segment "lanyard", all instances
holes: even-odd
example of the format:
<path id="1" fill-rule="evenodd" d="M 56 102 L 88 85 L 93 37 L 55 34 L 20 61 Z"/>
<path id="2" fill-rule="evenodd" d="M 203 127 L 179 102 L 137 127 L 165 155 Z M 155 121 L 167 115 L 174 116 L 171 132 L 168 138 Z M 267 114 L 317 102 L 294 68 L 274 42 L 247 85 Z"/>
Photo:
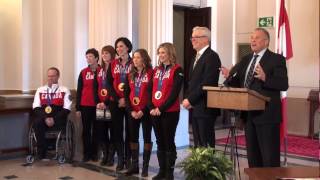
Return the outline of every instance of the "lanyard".
<path id="1" fill-rule="evenodd" d="M 142 72 L 137 74 L 139 75 L 136 77 L 135 78 L 134 84 L 135 86 L 135 97 L 138 97 L 140 93 L 140 88 L 142 83 L 143 77 Z"/>
<path id="2" fill-rule="evenodd" d="M 108 88 L 109 87 L 107 81 L 107 73 L 106 72 L 108 71 L 103 71 L 102 69 L 102 88 Z"/>
<path id="3" fill-rule="evenodd" d="M 126 74 L 128 73 L 126 73 L 129 67 L 130 63 L 129 64 L 130 59 L 128 59 L 128 61 L 125 65 L 124 67 L 120 62 L 120 77 L 121 83 L 124 83 L 125 82 Z"/>
<path id="4" fill-rule="evenodd" d="M 161 71 L 159 76 L 158 85 L 157 91 L 158 89 L 158 91 L 162 89 L 163 82 L 164 76 L 169 69 L 170 71 L 169 65 L 165 66 L 164 67 Z"/>

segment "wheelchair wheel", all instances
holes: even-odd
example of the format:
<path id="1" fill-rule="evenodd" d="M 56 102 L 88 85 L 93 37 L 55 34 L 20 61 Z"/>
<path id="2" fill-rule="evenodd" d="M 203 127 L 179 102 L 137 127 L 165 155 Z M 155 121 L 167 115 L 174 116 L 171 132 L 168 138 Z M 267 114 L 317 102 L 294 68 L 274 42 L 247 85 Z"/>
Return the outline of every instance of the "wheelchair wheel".
<path id="1" fill-rule="evenodd" d="M 26 163 L 28 164 L 32 164 L 34 161 L 34 156 L 32 155 L 28 155 L 26 158 Z"/>
<path id="2" fill-rule="evenodd" d="M 65 155 L 66 159 L 68 162 L 72 162 L 74 154 L 75 149 L 74 132 L 74 125 L 71 120 L 68 120 L 66 128 L 66 142 Z"/>
<path id="3" fill-rule="evenodd" d="M 29 154 L 26 158 L 26 163 L 31 164 L 34 162 L 34 157 L 38 156 L 37 155 L 37 141 L 34 130 L 33 126 L 32 124 L 29 130 L 28 137 L 29 150 Z"/>
<path id="4" fill-rule="evenodd" d="M 65 156 L 63 155 L 58 155 L 58 163 L 60 164 L 64 164 L 66 160 Z"/>
<path id="5" fill-rule="evenodd" d="M 66 153 L 66 141 L 65 134 L 61 133 L 63 132 L 61 130 L 58 134 L 56 141 L 56 151 L 55 155 L 56 153 L 56 158 L 61 165 L 60 161 L 60 158 L 63 156 L 64 157 Z"/>

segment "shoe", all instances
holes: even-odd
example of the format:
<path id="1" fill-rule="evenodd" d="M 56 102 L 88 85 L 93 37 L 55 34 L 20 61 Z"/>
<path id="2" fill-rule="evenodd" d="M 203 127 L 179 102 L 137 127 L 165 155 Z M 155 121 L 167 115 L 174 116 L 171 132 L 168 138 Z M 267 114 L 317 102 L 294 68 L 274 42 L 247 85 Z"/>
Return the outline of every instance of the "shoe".
<path id="1" fill-rule="evenodd" d="M 152 147 L 152 143 L 145 143 L 144 145 L 143 160 L 143 164 L 141 176 L 143 177 L 147 177 L 148 175 L 148 170 L 149 164 L 151 153 Z"/>
<path id="2" fill-rule="evenodd" d="M 166 160 L 165 155 L 166 157 L 166 152 L 164 151 L 157 151 L 157 156 L 160 169 L 159 170 L 158 174 L 151 179 L 154 180 L 160 180 L 165 179 L 166 175 L 165 173 L 166 167 Z"/>
<path id="3" fill-rule="evenodd" d="M 93 162 L 98 162 L 98 157 L 96 156 L 92 156 L 91 159 Z"/>
<path id="4" fill-rule="evenodd" d="M 132 163 L 131 161 L 130 167 L 129 167 L 127 172 L 125 174 L 126 176 L 130 176 L 134 174 L 139 174 L 139 144 L 137 143 L 131 143 L 130 145 L 131 151 Z"/>
<path id="5" fill-rule="evenodd" d="M 116 150 L 118 158 L 118 163 L 116 167 L 116 171 L 122 171 L 124 168 L 124 154 L 123 143 L 116 143 Z"/>
<path id="6" fill-rule="evenodd" d="M 166 168 L 165 179 L 168 180 L 174 180 L 174 172 L 175 162 L 177 158 L 176 152 L 166 152 Z"/>
<path id="7" fill-rule="evenodd" d="M 102 166 L 106 166 L 107 164 L 107 156 L 104 156 L 101 161 L 100 164 Z"/>
<path id="8" fill-rule="evenodd" d="M 39 148 L 38 155 L 38 159 L 40 160 L 47 159 L 46 155 L 47 155 L 46 151 Z"/>
<path id="9" fill-rule="evenodd" d="M 83 157 L 82 162 L 86 162 L 90 161 L 90 158 L 88 157 Z"/>
<path id="10" fill-rule="evenodd" d="M 108 153 L 106 166 L 110 167 L 114 165 L 115 148 L 113 144 L 110 144 L 108 149 Z"/>

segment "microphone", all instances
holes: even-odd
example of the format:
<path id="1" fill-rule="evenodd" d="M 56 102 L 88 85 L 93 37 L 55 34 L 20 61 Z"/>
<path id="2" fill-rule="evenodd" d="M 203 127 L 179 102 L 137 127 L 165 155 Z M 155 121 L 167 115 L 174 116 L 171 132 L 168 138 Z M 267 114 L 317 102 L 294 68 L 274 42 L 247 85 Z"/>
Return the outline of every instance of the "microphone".
<path id="1" fill-rule="evenodd" d="M 226 87 L 230 87 L 230 84 L 233 78 L 237 75 L 238 69 L 238 64 L 237 64 L 233 67 L 232 67 L 229 73 L 229 75 L 225 80 L 223 83 L 224 86 Z"/>
<path id="2" fill-rule="evenodd" d="M 237 72 L 234 72 L 228 76 L 223 83 L 224 86 L 226 87 L 230 87 L 230 83 L 233 78 L 237 75 Z"/>

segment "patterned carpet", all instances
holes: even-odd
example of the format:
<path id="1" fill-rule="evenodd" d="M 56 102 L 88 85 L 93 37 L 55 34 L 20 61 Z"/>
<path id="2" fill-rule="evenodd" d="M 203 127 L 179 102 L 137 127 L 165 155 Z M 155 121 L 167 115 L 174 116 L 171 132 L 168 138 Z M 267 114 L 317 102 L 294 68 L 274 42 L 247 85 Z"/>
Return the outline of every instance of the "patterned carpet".
<path id="1" fill-rule="evenodd" d="M 311 158 L 320 159 L 320 151 L 319 140 L 307 138 L 305 137 L 288 135 L 288 155 L 302 156 Z M 245 136 L 243 135 L 239 135 L 241 136 L 237 136 L 237 143 L 240 148 L 245 148 L 246 143 L 245 140 Z M 218 139 L 216 142 L 217 145 L 224 145 L 227 143 L 229 143 L 228 138 L 221 138 L 223 139 Z M 284 152 L 284 149 L 282 145 L 281 152 Z"/>

